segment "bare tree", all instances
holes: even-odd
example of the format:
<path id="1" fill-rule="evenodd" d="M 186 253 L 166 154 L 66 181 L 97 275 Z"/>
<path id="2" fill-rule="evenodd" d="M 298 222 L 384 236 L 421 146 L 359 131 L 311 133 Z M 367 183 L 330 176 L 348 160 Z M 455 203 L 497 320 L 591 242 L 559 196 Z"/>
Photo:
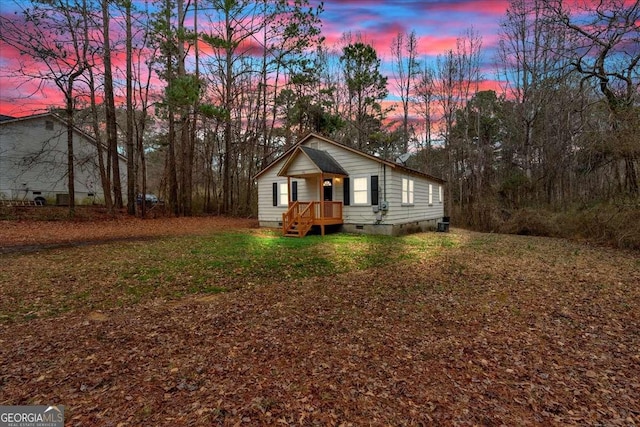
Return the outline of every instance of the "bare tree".
<path id="1" fill-rule="evenodd" d="M 535 134 L 535 129 L 542 117 L 542 111 L 554 95 L 548 86 L 564 76 L 563 62 L 555 52 L 556 47 L 564 45 L 564 32 L 542 18 L 544 0 L 511 0 L 501 27 L 501 38 L 499 46 L 500 61 L 502 65 L 502 75 L 506 82 L 510 97 L 517 103 L 515 118 L 517 119 L 516 130 L 510 134 L 519 140 L 515 141 L 519 148 L 513 162 L 519 163 L 527 180 L 531 182 L 533 178 L 534 159 L 540 144 Z"/>
<path id="2" fill-rule="evenodd" d="M 410 137 L 409 126 L 410 94 L 415 80 L 419 73 L 419 64 L 417 58 L 417 45 L 418 41 L 414 31 L 408 34 L 398 33 L 392 42 L 391 49 L 393 60 L 392 67 L 396 86 L 400 95 L 402 107 L 402 122 L 401 126 L 402 140 L 402 152 L 409 152 L 409 141 Z"/>
<path id="3" fill-rule="evenodd" d="M 136 178 L 135 173 L 136 157 L 134 141 L 134 118 L 135 114 L 133 100 L 133 35 L 132 12 L 132 2 L 129 0 L 125 0 L 124 5 L 126 33 L 126 145 L 127 167 L 127 211 L 129 215 L 135 215 L 136 211 L 136 193 L 135 188 Z M 143 198 L 141 206 L 145 204 L 145 200 Z"/>
<path id="4" fill-rule="evenodd" d="M 423 144 L 416 148 L 425 149 L 429 149 L 432 145 L 432 116 L 434 112 L 433 105 L 435 97 L 434 71 L 425 61 L 418 73 L 418 77 L 413 90 L 413 98 L 415 102 L 415 106 L 421 115 L 424 122 L 424 137 Z"/>
<path id="5" fill-rule="evenodd" d="M 122 190 L 120 178 L 118 144 L 118 138 L 115 103 L 111 47 L 110 25 L 109 0 L 101 0 L 103 40 L 104 94 L 104 98 L 106 125 L 107 144 L 111 158 L 111 164 L 113 172 L 112 177 L 112 181 L 114 200 L 114 208 L 123 208 Z"/>
<path id="6" fill-rule="evenodd" d="M 222 201 L 221 212 L 230 214 L 232 207 L 232 184 L 233 174 L 237 164 L 237 148 L 234 143 L 236 127 L 242 125 L 242 115 L 238 116 L 238 121 L 232 121 L 232 112 L 241 113 L 239 106 L 241 92 L 239 84 L 243 75 L 252 72 L 247 60 L 251 46 L 249 42 L 261 32 L 263 22 L 257 18 L 261 11 L 260 5 L 246 0 L 238 2 L 229 2 L 218 0 L 212 0 L 211 9 L 208 15 L 211 31 L 202 35 L 202 40 L 213 48 L 213 60 L 209 62 L 210 76 L 217 101 L 224 111 L 224 125 L 222 130 L 224 145 L 222 155 Z"/>
<path id="7" fill-rule="evenodd" d="M 456 49 L 447 51 L 444 55 L 438 55 L 436 62 L 435 79 L 436 97 L 443 113 L 442 133 L 449 169 L 447 175 L 447 211 L 451 213 L 454 200 L 454 185 L 458 184 L 457 199 L 458 203 L 462 203 L 462 182 L 465 172 L 464 150 L 469 141 L 468 127 L 463 129 L 456 140 L 453 133 L 457 115 L 462 114 L 465 119 L 463 123 L 468 124 L 468 114 L 463 107 L 477 89 L 480 78 L 480 59 L 482 38 L 471 28 L 464 36 L 458 38 Z"/>
<path id="8" fill-rule="evenodd" d="M 22 19 L 14 20 L 4 15 L 0 16 L 0 40 L 15 49 L 22 55 L 23 61 L 20 69 L 15 71 L 27 78 L 37 79 L 42 84 L 53 83 L 60 91 L 64 98 L 67 127 L 67 176 L 69 199 L 69 216 L 75 216 L 74 150 L 73 143 L 75 102 L 77 96 L 75 85 L 78 79 L 88 68 L 86 52 L 88 48 L 81 32 L 83 17 L 86 13 L 86 1 L 73 1 L 60 0 L 52 1 L 32 2 L 33 7 L 20 10 Z"/>
<path id="9" fill-rule="evenodd" d="M 545 0 L 544 5 L 547 16 L 553 23 L 566 29 L 570 41 L 561 52 L 569 59 L 571 67 L 582 75 L 582 82 L 594 82 L 605 99 L 610 113 L 609 124 L 615 143 L 612 148 L 624 165 L 625 172 L 619 183 L 620 189 L 629 195 L 636 197 L 640 192 L 637 169 L 638 158 L 640 154 L 640 143 L 637 137 L 640 126 L 637 110 L 639 100 L 640 68 L 640 1 L 610 0 L 600 0 L 595 5 L 591 2 L 585 2 L 581 8 L 573 9 L 563 0 Z"/>

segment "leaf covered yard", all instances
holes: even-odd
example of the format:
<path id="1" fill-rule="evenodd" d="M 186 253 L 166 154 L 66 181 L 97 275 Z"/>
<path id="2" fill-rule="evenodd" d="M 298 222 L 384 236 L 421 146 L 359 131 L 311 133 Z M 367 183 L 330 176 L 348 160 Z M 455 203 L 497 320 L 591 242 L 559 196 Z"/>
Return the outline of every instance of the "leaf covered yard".
<path id="1" fill-rule="evenodd" d="M 111 241 L 86 232 L 58 246 L 51 236 L 44 247 L 12 239 L 6 231 L 29 225 L 16 223 L 1 228 L 0 283 L 0 405 L 59 403 L 65 405 L 66 425 L 640 425 L 640 258 L 637 253 L 596 247 L 556 239 L 482 234 L 456 230 L 447 234 L 427 233 L 397 238 L 337 234 L 288 240 L 271 231 L 252 229 L 249 223 L 232 225 L 203 217 L 193 229 L 176 224 L 167 233 L 144 232 L 144 227 L 159 231 L 164 220 L 142 222 L 126 240 Z M 98 229 L 123 228 L 105 220 Z"/>

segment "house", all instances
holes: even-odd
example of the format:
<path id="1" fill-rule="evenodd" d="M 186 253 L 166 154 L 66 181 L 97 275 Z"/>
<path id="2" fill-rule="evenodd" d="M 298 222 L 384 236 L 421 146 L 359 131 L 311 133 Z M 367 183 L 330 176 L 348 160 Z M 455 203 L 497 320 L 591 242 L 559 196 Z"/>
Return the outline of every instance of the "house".
<path id="1" fill-rule="evenodd" d="M 281 227 L 286 236 L 305 236 L 313 226 L 319 227 L 323 235 L 327 226 L 338 227 L 347 232 L 396 235 L 436 228 L 437 223 L 444 216 L 443 189 L 444 180 L 368 154 L 341 144 L 311 132 L 303 138 L 299 142 L 256 175 L 258 190 L 258 218 L 261 227 Z"/>
<path id="2" fill-rule="evenodd" d="M 46 113 L 19 118 L 3 117 L 0 121 L 0 199 L 34 202 L 38 204 L 51 203 L 63 205 L 68 204 L 67 139 L 67 126 L 65 120 L 53 113 Z M 74 152 L 75 198 L 77 204 L 102 203 L 104 199 L 99 171 L 96 141 L 93 137 L 78 128 L 73 129 Z M 126 182 L 126 160 L 124 156 L 119 156 L 121 178 L 122 182 Z"/>

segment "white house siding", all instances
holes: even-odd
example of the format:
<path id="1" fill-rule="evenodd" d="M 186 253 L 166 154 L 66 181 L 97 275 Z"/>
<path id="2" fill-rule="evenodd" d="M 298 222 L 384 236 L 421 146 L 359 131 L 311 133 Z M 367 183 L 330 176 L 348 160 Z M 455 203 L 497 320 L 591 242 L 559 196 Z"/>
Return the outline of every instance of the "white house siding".
<path id="1" fill-rule="evenodd" d="M 438 198 L 438 189 L 439 183 L 427 179 L 421 176 L 412 174 L 406 171 L 398 169 L 394 169 L 391 173 L 387 172 L 388 186 L 389 190 L 388 195 L 389 209 L 384 218 L 384 223 L 395 224 L 400 224 L 426 220 L 438 220 L 442 218 L 444 214 L 444 205 Z M 410 205 L 402 203 L 402 178 L 412 179 L 414 182 L 414 203 Z M 433 203 L 429 205 L 429 184 L 432 184 L 433 198 Z"/>
<path id="2" fill-rule="evenodd" d="M 32 200 L 39 195 L 54 203 L 57 194 L 68 194 L 67 183 L 67 140 L 66 125 L 61 121 L 49 115 L 44 115 L 0 123 L 0 198 L 24 200 Z M 97 151 L 94 144 L 79 132 L 74 132 L 74 155 L 76 160 L 74 168 L 76 203 L 102 202 L 103 196 L 98 166 Z M 121 180 L 126 183 L 126 162 L 120 161 Z"/>
<path id="3" fill-rule="evenodd" d="M 303 154 L 298 154 L 292 163 L 287 170 L 289 175 L 305 175 L 319 172 L 317 167 L 307 156 Z"/>
<path id="4" fill-rule="evenodd" d="M 277 227 L 282 220 L 282 214 L 286 212 L 287 206 L 273 206 L 273 183 L 281 184 L 282 183 L 287 183 L 287 178 L 276 176 L 285 161 L 278 161 L 279 164 L 267 171 L 258 179 L 258 217 L 259 221 L 262 226 L 270 226 Z M 290 181 L 298 181 L 298 200 L 310 200 L 310 191 L 312 191 L 306 180 L 294 178 Z"/>

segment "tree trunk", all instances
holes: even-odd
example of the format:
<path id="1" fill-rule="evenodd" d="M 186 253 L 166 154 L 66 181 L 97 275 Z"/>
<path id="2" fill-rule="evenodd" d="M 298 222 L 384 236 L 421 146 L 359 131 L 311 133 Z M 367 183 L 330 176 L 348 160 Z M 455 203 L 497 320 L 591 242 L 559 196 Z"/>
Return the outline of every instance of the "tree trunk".
<path id="1" fill-rule="evenodd" d="M 131 2 L 127 1 L 125 6 L 126 20 L 126 144 L 127 166 L 127 211 L 129 215 L 135 215 L 136 211 L 136 199 L 135 188 L 136 184 L 135 167 L 135 163 L 136 157 L 134 147 L 134 122 L 133 95 L 132 49 Z"/>
<path id="2" fill-rule="evenodd" d="M 112 215 L 114 212 L 111 191 L 111 183 L 108 166 L 105 163 L 105 158 L 104 145 L 100 133 L 100 122 L 96 102 L 95 86 L 93 70 L 89 68 L 89 81 L 91 89 L 90 93 L 90 97 L 92 118 L 92 122 L 98 157 L 98 163 L 105 204 L 108 213 Z M 107 155 L 110 155 L 107 150 Z"/>
<path id="3" fill-rule="evenodd" d="M 113 88 L 113 79 L 111 59 L 110 36 L 109 28 L 110 20 L 108 7 L 109 3 L 107 0 L 102 0 L 101 4 L 102 8 L 103 23 L 104 43 L 105 91 L 105 100 L 106 128 L 108 147 L 111 157 L 112 168 L 113 172 L 112 181 L 114 196 L 114 207 L 118 209 L 123 208 L 122 190 L 121 186 L 117 140 L 117 130 L 114 95 Z"/>
<path id="4" fill-rule="evenodd" d="M 70 79 L 68 85 L 68 91 L 66 95 L 66 103 L 67 149 L 67 171 L 68 177 L 69 217 L 73 218 L 75 214 L 75 186 L 74 163 L 73 131 L 74 130 L 73 113 L 73 79 Z"/>

